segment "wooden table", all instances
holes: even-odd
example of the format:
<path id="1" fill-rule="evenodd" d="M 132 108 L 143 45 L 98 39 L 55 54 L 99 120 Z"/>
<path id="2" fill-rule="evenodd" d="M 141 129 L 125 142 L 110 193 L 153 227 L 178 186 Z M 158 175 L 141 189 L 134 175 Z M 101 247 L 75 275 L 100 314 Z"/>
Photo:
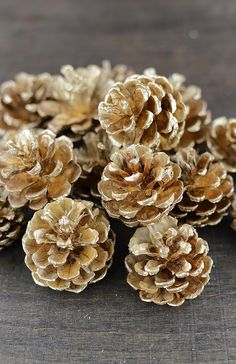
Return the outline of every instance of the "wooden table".
<path id="1" fill-rule="evenodd" d="M 42 363 L 115 364 L 122 363 L 143 364 L 236 363 L 236 235 L 229 227 L 229 220 L 225 219 L 219 226 L 199 230 L 200 234 L 208 240 L 215 265 L 211 277 L 211 282 L 201 297 L 179 308 L 161 307 L 141 302 L 136 293 L 125 283 L 126 273 L 123 263 L 127 250 L 127 244 L 132 231 L 117 224 L 118 238 L 114 263 L 106 278 L 98 284 L 91 286 L 81 294 L 60 293 L 34 285 L 28 270 L 24 265 L 20 243 L 0 254 L 0 364 Z M 47 71 L 57 73 L 61 64 L 85 65 L 89 63 L 100 63 L 102 59 L 109 59 L 114 63 L 127 63 L 140 72 L 146 67 L 155 66 L 159 73 L 167 75 L 173 72 L 183 72 L 190 82 L 201 86 L 214 116 L 236 116 L 236 0 L 200 0 L 196 1 L 182 0 L 175 1 L 167 0 L 119 0 L 66 0 L 37 1 L 27 0 L 7 0 L 0 3 L 0 81 L 12 78 L 17 71 L 36 72 Z"/>

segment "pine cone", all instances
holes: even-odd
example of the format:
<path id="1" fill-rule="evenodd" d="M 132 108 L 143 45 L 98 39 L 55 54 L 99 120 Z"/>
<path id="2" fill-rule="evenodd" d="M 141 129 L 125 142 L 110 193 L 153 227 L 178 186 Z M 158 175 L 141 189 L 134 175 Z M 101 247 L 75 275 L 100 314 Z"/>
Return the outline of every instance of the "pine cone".
<path id="1" fill-rule="evenodd" d="M 53 119 L 48 123 L 48 127 L 57 134 L 62 133 L 67 134 L 74 140 L 78 139 L 90 130 L 96 125 L 95 120 L 98 120 L 98 105 L 100 101 L 104 99 L 105 95 L 115 81 L 109 77 L 122 78 L 122 73 L 125 78 L 126 70 L 120 66 L 112 70 L 109 63 L 105 62 L 101 67 L 94 65 L 90 65 L 85 68 L 80 68 L 76 69 L 68 65 L 61 68 L 62 76 L 55 78 L 53 84 L 53 99 L 44 101 L 39 105 L 38 110 L 41 116 L 46 117 L 50 117 Z"/>
<path id="2" fill-rule="evenodd" d="M 146 227 L 138 228 L 129 243 L 130 254 L 125 259 L 126 266 L 129 272 L 127 280 L 129 285 L 139 292 L 139 297 L 144 301 L 162 305 L 167 304 L 171 306 L 178 306 L 184 303 L 185 299 L 193 299 L 200 295 L 209 280 L 209 275 L 212 265 L 212 259 L 207 255 L 208 251 L 208 245 L 206 241 L 198 237 L 197 231 L 191 226 L 186 224 L 178 226 L 177 220 L 168 216 L 166 216 L 154 224 L 151 224 Z"/>
<path id="3" fill-rule="evenodd" d="M 209 124 L 211 120 L 211 113 L 207 108 L 207 104 L 202 98 L 201 93 L 201 89 L 195 85 L 185 86 L 185 77 L 180 74 L 172 74 L 169 78 L 169 82 L 172 84 L 173 88 L 181 93 L 183 101 L 185 104 L 187 111 L 187 115 L 185 121 L 185 127 L 184 132 L 177 147 L 177 149 L 188 147 L 192 147 L 205 141 L 207 132 L 207 124 Z"/>
<path id="4" fill-rule="evenodd" d="M 111 157 L 111 161 L 104 169 L 101 182 L 98 185 L 98 189 L 101 195 L 103 206 L 111 217 L 115 218 L 119 218 L 128 226 L 135 226 L 140 223 L 147 224 L 159 219 L 161 215 L 166 214 L 173 208 L 175 204 L 181 200 L 183 192 L 183 184 L 178 179 L 181 173 L 179 166 L 171 162 L 167 154 L 160 152 L 153 153 L 150 148 L 139 145 L 133 145 L 114 153 Z"/>
<path id="5" fill-rule="evenodd" d="M 74 196 L 82 198 L 90 198 L 92 196 L 100 200 L 100 195 L 97 188 L 97 183 L 101 180 L 101 176 L 104 168 L 108 163 L 110 161 L 110 157 L 115 148 L 109 139 L 107 134 L 100 126 L 93 131 L 88 133 L 84 136 L 82 140 L 82 144 L 76 151 L 76 159 L 78 163 L 82 168 L 82 173 L 81 177 L 74 185 L 73 190 Z"/>
<path id="6" fill-rule="evenodd" d="M 0 188 L 0 251 L 4 248 L 9 246 L 16 240 L 20 237 L 20 235 L 22 223 L 24 219 L 23 213 L 19 210 L 14 210 L 9 204 L 7 198 L 7 194 L 3 187 L 1 185 Z"/>
<path id="7" fill-rule="evenodd" d="M 78 293 L 85 289 L 89 283 L 94 283 L 103 278 L 106 274 L 112 262 L 112 257 L 114 249 L 114 237 L 107 219 L 97 208 L 93 209 L 93 203 L 81 200 L 77 201 L 67 198 L 62 198 L 46 205 L 43 209 L 36 212 L 29 223 L 25 234 L 23 238 L 23 248 L 26 254 L 25 263 L 32 273 L 33 278 L 36 284 L 49 287 L 56 290 L 64 290 Z"/>
<path id="8" fill-rule="evenodd" d="M 209 127 L 209 131 L 207 139 L 207 143 L 208 147 L 215 158 L 223 163 L 228 172 L 236 172 L 236 119 L 228 119 L 224 117 L 219 118 L 214 120 Z"/>
<path id="9" fill-rule="evenodd" d="M 232 204 L 232 210 L 231 214 L 233 219 L 231 226 L 236 232 L 236 194 L 234 194 Z"/>
<path id="10" fill-rule="evenodd" d="M 183 195 L 183 199 L 179 202 L 171 214 L 179 218 L 192 225 L 202 227 L 202 226 L 218 224 L 227 213 L 228 208 L 231 204 L 231 197 L 234 189 L 232 177 L 228 175 L 223 165 L 218 162 L 214 162 L 214 157 L 208 152 L 198 155 L 196 151 L 192 148 L 186 148 L 176 154 L 177 163 L 182 168 L 182 174 L 181 178 L 185 187 L 185 191 Z"/>
<path id="11" fill-rule="evenodd" d="M 0 113 L 0 133 L 3 134 L 9 130 L 16 130 L 22 127 L 33 127 L 39 125 L 42 121 L 42 120 L 37 111 L 37 105 L 49 95 L 51 76 L 47 73 L 43 73 L 36 76 L 25 73 L 20 73 L 16 75 L 14 82 L 13 80 L 4 82 L 1 86 L 0 93 L 1 97 L 0 104 L 1 102 Z"/>
<path id="12" fill-rule="evenodd" d="M 23 206 L 29 202 L 29 206 L 35 210 L 43 207 L 49 200 L 68 195 L 70 192 L 72 183 L 77 180 L 81 172 L 81 168 L 76 162 L 72 143 L 69 138 L 63 136 L 56 138 L 54 133 L 48 130 L 43 131 L 39 129 L 33 130 L 24 129 L 18 132 L 9 132 L 2 141 L 0 145 L 0 181 L 9 193 L 9 202 L 15 208 Z"/>
<path id="13" fill-rule="evenodd" d="M 184 130 L 186 112 L 180 93 L 174 90 L 170 83 L 165 77 L 157 76 L 134 75 L 126 79 L 125 83 L 118 83 L 113 86 L 105 97 L 105 101 L 100 103 L 99 108 L 99 119 L 103 128 L 107 131 L 116 145 L 121 146 L 127 146 L 140 143 L 150 147 L 153 146 L 157 150 L 169 150 L 175 147 L 179 142 Z"/>

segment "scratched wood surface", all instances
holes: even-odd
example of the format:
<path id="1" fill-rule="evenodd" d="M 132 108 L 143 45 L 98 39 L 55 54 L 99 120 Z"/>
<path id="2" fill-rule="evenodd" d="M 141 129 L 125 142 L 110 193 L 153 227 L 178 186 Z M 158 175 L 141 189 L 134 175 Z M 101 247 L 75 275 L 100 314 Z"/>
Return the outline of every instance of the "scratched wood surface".
<path id="1" fill-rule="evenodd" d="M 116 364 L 120 363 L 145 364 L 236 363 L 236 235 L 229 229 L 229 220 L 225 219 L 219 226 L 200 230 L 200 234 L 208 240 L 214 262 L 211 282 L 201 297 L 179 308 L 161 307 L 139 301 L 137 295 L 125 282 L 126 274 L 123 263 L 127 250 L 127 243 L 132 232 L 118 224 L 114 225 L 118 238 L 114 263 L 106 278 L 98 284 L 91 286 L 81 294 L 60 293 L 33 285 L 29 271 L 24 267 L 20 243 L 0 254 L 0 364 L 43 363 Z M 17 71 L 38 72 L 44 71 L 57 72 L 61 64 L 85 65 L 89 63 L 98 63 L 103 59 L 109 59 L 114 63 L 127 63 L 139 71 L 148 66 L 155 66 L 159 72 L 167 75 L 173 72 L 184 72 L 189 81 L 201 86 L 214 116 L 226 115 L 236 116 L 235 94 L 236 90 L 236 0 L 200 0 L 196 1 L 182 0 L 133 0 L 63 1 L 1 0 L 0 5 L 0 81 L 11 78 Z"/>

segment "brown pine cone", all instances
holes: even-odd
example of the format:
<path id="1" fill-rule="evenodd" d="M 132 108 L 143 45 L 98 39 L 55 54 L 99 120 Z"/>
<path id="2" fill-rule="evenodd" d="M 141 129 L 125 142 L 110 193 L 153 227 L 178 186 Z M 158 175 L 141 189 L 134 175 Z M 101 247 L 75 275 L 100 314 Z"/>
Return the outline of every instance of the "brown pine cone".
<path id="1" fill-rule="evenodd" d="M 76 159 L 78 163 L 82 168 L 82 174 L 80 179 L 74 184 L 73 188 L 73 192 L 74 196 L 82 198 L 89 198 L 94 197 L 100 201 L 100 195 L 97 188 L 97 183 L 101 180 L 101 176 L 104 168 L 108 163 L 110 161 L 110 157 L 115 148 L 109 139 L 107 134 L 101 127 L 97 127 L 94 131 L 88 132 L 82 139 L 82 144 L 76 151 Z"/>
<path id="2" fill-rule="evenodd" d="M 184 132 L 177 147 L 177 149 L 188 147 L 192 147 L 205 141 L 207 132 L 207 126 L 211 120 L 211 114 L 207 107 L 207 103 L 202 99 L 201 90 L 200 88 L 194 85 L 187 86 L 183 83 L 185 83 L 185 77 L 180 74 L 172 74 L 169 78 L 169 82 L 172 84 L 173 88 L 181 93 L 183 101 L 186 107 L 187 111 L 187 115 L 185 121 L 185 127 Z"/>
<path id="3" fill-rule="evenodd" d="M 1 185 L 0 188 L 0 252 L 4 248 L 9 246 L 15 241 L 20 238 L 21 229 L 24 218 L 23 213 L 19 210 L 14 210 L 9 204 L 7 198 L 7 193 Z"/>
<path id="4" fill-rule="evenodd" d="M 228 119 L 224 117 L 219 117 L 221 118 L 216 119 L 210 124 L 207 139 L 207 144 L 209 149 L 216 159 L 222 162 L 227 170 L 227 171 L 232 172 L 236 172 L 236 119 Z"/>
<path id="5" fill-rule="evenodd" d="M 209 280 L 209 276 L 212 266 L 212 259 L 207 255 L 208 251 L 208 246 L 207 242 L 199 237 L 197 231 L 191 225 L 185 224 L 178 226 L 178 220 L 169 216 L 165 216 L 157 222 L 137 229 L 129 243 L 130 254 L 125 258 L 125 263 L 129 273 L 127 279 L 128 284 L 136 290 L 138 290 L 141 300 L 161 305 L 166 304 L 173 306 L 178 306 L 184 303 L 185 299 L 193 299 L 200 295 Z"/>
<path id="6" fill-rule="evenodd" d="M 122 73 L 124 77 L 128 71 L 122 66 L 112 69 L 109 63 L 105 62 L 101 67 L 94 65 L 90 65 L 84 68 L 79 68 L 75 69 L 69 65 L 62 67 L 61 72 L 63 75 L 55 78 L 52 86 L 53 99 L 44 101 L 39 105 L 38 110 L 42 117 L 49 117 L 53 119 L 48 123 L 48 127 L 57 134 L 62 133 L 68 135 L 74 140 L 78 139 L 90 130 L 91 130 L 98 119 L 98 105 L 115 81 L 110 77 L 122 78 Z"/>
<path id="7" fill-rule="evenodd" d="M 234 194 L 232 204 L 232 210 L 231 214 L 233 219 L 231 226 L 236 232 L 236 194 Z"/>
<path id="8" fill-rule="evenodd" d="M 25 73 L 20 73 L 16 75 L 15 80 L 7 81 L 2 84 L 0 90 L 0 105 L 1 103 L 0 112 L 0 133 L 3 134 L 9 130 L 16 130 L 22 127 L 30 128 L 38 125 L 43 121 L 37 111 L 37 105 L 48 97 L 51 83 L 51 77 L 48 73 L 44 73 L 37 75 L 33 75 Z"/>
<path id="9" fill-rule="evenodd" d="M 64 136 L 57 138 L 54 133 L 48 130 L 43 131 L 39 129 L 33 130 L 24 129 L 17 132 L 9 132 L 2 141 L 0 145 L 0 180 L 9 194 L 9 201 L 13 208 L 21 207 L 28 203 L 30 208 L 36 210 L 43 207 L 49 200 L 70 194 L 71 189 L 71 184 L 79 178 L 81 171 L 80 167 L 75 160 L 75 156 L 72 143 L 69 138 Z"/>
<path id="10" fill-rule="evenodd" d="M 36 212 L 29 223 L 25 234 L 23 238 L 23 248 L 26 254 L 25 262 L 27 266 L 32 272 L 32 276 L 36 284 L 58 290 L 64 290 L 78 293 L 85 289 L 89 283 L 94 283 L 103 278 L 111 264 L 113 255 L 115 238 L 110 228 L 109 222 L 102 212 L 98 209 L 93 207 L 93 203 L 80 200 L 76 201 L 69 198 L 62 198 L 48 204 L 43 209 Z"/>
<path id="11" fill-rule="evenodd" d="M 125 147 L 134 144 L 143 144 L 150 147 L 154 147 L 157 150 L 169 150 L 175 147 L 179 142 L 184 130 L 186 112 L 180 93 L 174 90 L 172 86 L 165 77 L 159 76 L 134 75 L 128 78 L 122 83 L 118 83 L 113 86 L 105 97 L 105 101 L 99 104 L 99 119 L 103 128 L 107 131 L 116 145 Z"/>
<path id="12" fill-rule="evenodd" d="M 176 154 L 177 164 L 181 167 L 182 171 L 181 179 L 183 182 L 185 187 L 185 191 L 183 195 L 183 199 L 179 202 L 171 213 L 173 215 L 192 225 L 202 227 L 202 226 L 218 224 L 227 213 L 228 208 L 231 204 L 231 199 L 234 188 L 232 177 L 228 175 L 226 170 L 222 164 L 218 162 L 214 162 L 214 157 L 208 152 L 198 155 L 196 151 L 192 148 L 186 148 Z"/>
<path id="13" fill-rule="evenodd" d="M 147 147 L 139 145 L 133 145 L 114 153 L 111 157 L 111 161 L 105 168 L 102 175 L 102 179 L 98 185 L 98 189 L 101 195 L 103 206 L 111 217 L 116 218 L 120 218 L 126 225 L 131 227 L 140 224 L 147 224 L 159 219 L 161 215 L 166 214 L 181 200 L 183 192 L 183 183 L 177 179 L 180 177 L 181 171 L 178 165 L 171 162 L 168 155 L 162 152 L 153 153 L 151 149 Z"/>

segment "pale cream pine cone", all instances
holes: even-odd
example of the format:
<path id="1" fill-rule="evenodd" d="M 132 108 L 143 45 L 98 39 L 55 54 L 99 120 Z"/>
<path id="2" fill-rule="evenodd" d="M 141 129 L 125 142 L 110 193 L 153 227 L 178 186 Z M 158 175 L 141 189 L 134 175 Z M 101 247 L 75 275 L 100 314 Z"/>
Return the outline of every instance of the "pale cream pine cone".
<path id="1" fill-rule="evenodd" d="M 115 238 L 110 228 L 109 222 L 103 213 L 97 208 L 93 208 L 93 203 L 88 201 L 78 200 L 73 200 L 69 198 L 62 198 L 48 204 L 43 209 L 36 212 L 29 223 L 25 234 L 23 238 L 23 248 L 26 254 L 25 262 L 27 266 L 32 272 L 32 276 L 36 284 L 58 290 L 64 290 L 78 293 L 85 289 L 89 283 L 94 283 L 102 279 L 106 274 L 112 262 Z"/>
<path id="2" fill-rule="evenodd" d="M 183 184 L 179 179 L 181 172 L 180 167 L 176 164 L 171 162 L 169 156 L 163 152 L 153 152 L 150 148 L 139 145 L 133 145 L 114 153 L 111 157 L 111 162 L 103 169 L 102 179 L 98 185 L 98 189 L 101 195 L 103 206 L 111 217 L 120 219 L 128 226 L 135 226 L 139 224 L 147 224 L 156 221 L 161 215 L 166 214 L 181 200 L 183 192 Z"/>
<path id="3" fill-rule="evenodd" d="M 46 203 L 52 199 L 56 199 L 61 196 L 65 196 L 70 193 L 72 183 L 78 179 L 81 173 L 81 168 L 75 160 L 75 153 L 73 149 L 73 145 L 69 138 L 64 136 L 57 138 L 54 133 L 48 130 L 42 130 L 38 129 L 32 130 L 24 129 L 17 132 L 9 132 L 0 143 L 0 182 L 3 184 L 9 195 L 9 201 L 13 208 L 17 208 L 29 204 L 29 207 L 35 210 L 42 208 Z"/>
<path id="4" fill-rule="evenodd" d="M 94 65 L 90 65 L 86 67 L 82 67 L 75 69 L 69 65 L 63 66 L 61 70 L 62 76 L 54 78 L 53 87 L 53 96 L 51 100 L 47 100 L 41 103 L 38 108 L 39 114 L 44 117 L 49 117 L 53 119 L 48 123 L 48 127 L 57 134 L 62 133 L 68 135 L 74 140 L 78 139 L 92 129 L 98 118 L 98 105 L 100 101 L 104 99 L 106 93 L 115 82 L 112 77 L 121 79 L 129 73 L 125 66 L 119 65 L 112 70 L 109 62 L 104 62 L 101 67 Z"/>
<path id="5" fill-rule="evenodd" d="M 188 147 L 193 147 L 198 144 L 202 143 L 206 141 L 207 130 L 207 126 L 211 120 L 211 114 L 207 107 L 207 103 L 202 98 L 202 93 L 200 88 L 194 85 L 185 86 L 185 77 L 180 74 L 172 74 L 169 78 L 169 82 L 172 84 L 173 88 L 181 93 L 183 101 L 186 107 L 187 111 L 187 115 L 185 121 L 185 125 L 184 132 L 177 147 L 177 149 Z"/>
<path id="6" fill-rule="evenodd" d="M 210 277 L 209 276 L 212 266 L 212 260 L 208 255 L 208 245 L 206 241 L 199 237 L 197 231 L 192 226 L 187 224 L 179 225 L 177 220 L 169 216 L 165 216 L 157 222 L 137 229 L 129 243 L 130 254 L 125 258 L 125 263 L 129 273 L 127 280 L 129 285 L 139 292 L 141 300 L 161 305 L 167 304 L 171 306 L 179 306 L 184 303 L 186 299 L 193 299 L 201 294 Z"/>
<path id="7" fill-rule="evenodd" d="M 179 202 L 171 213 L 175 216 L 190 224 L 200 227 L 208 225 L 217 225 L 227 213 L 231 203 L 232 196 L 234 189 L 233 179 L 227 172 L 223 164 L 215 161 L 213 156 L 209 153 L 198 154 L 197 151 L 192 148 L 187 148 L 180 151 L 176 154 L 176 160 L 182 171 L 181 179 L 183 182 L 185 187 L 185 191 L 183 195 L 183 199 Z"/>
<path id="8" fill-rule="evenodd" d="M 24 218 L 23 212 L 19 209 L 14 209 L 10 206 L 7 197 L 7 193 L 1 185 L 0 188 L 0 252 L 4 248 L 9 246 L 15 241 L 20 238 L 21 233 L 22 229 L 22 225 Z"/>
<path id="9" fill-rule="evenodd" d="M 17 74 L 14 80 L 7 81 L 2 84 L 0 88 L 0 133 L 3 134 L 7 131 L 20 129 L 22 127 L 33 128 L 44 121 L 37 111 L 37 105 L 48 97 L 50 96 L 50 90 L 52 79 L 49 73 L 44 73 L 37 75 L 33 75 L 23 72 Z"/>
<path id="10" fill-rule="evenodd" d="M 170 150 L 178 144 L 184 130 L 186 112 L 184 103 L 182 102 L 182 98 L 179 92 L 174 90 L 172 86 L 165 77 L 159 76 L 134 75 L 126 79 L 123 83 L 119 82 L 112 87 L 107 94 L 104 102 L 99 103 L 99 118 L 101 125 L 107 132 L 116 145 L 125 147 L 130 145 L 139 143 L 162 151 Z"/>
<path id="11" fill-rule="evenodd" d="M 227 171 L 236 173 L 236 119 L 228 119 L 225 117 L 221 117 L 214 120 L 209 126 L 207 140 L 207 144 L 209 149 L 216 159 L 222 162 L 227 170 Z"/>

